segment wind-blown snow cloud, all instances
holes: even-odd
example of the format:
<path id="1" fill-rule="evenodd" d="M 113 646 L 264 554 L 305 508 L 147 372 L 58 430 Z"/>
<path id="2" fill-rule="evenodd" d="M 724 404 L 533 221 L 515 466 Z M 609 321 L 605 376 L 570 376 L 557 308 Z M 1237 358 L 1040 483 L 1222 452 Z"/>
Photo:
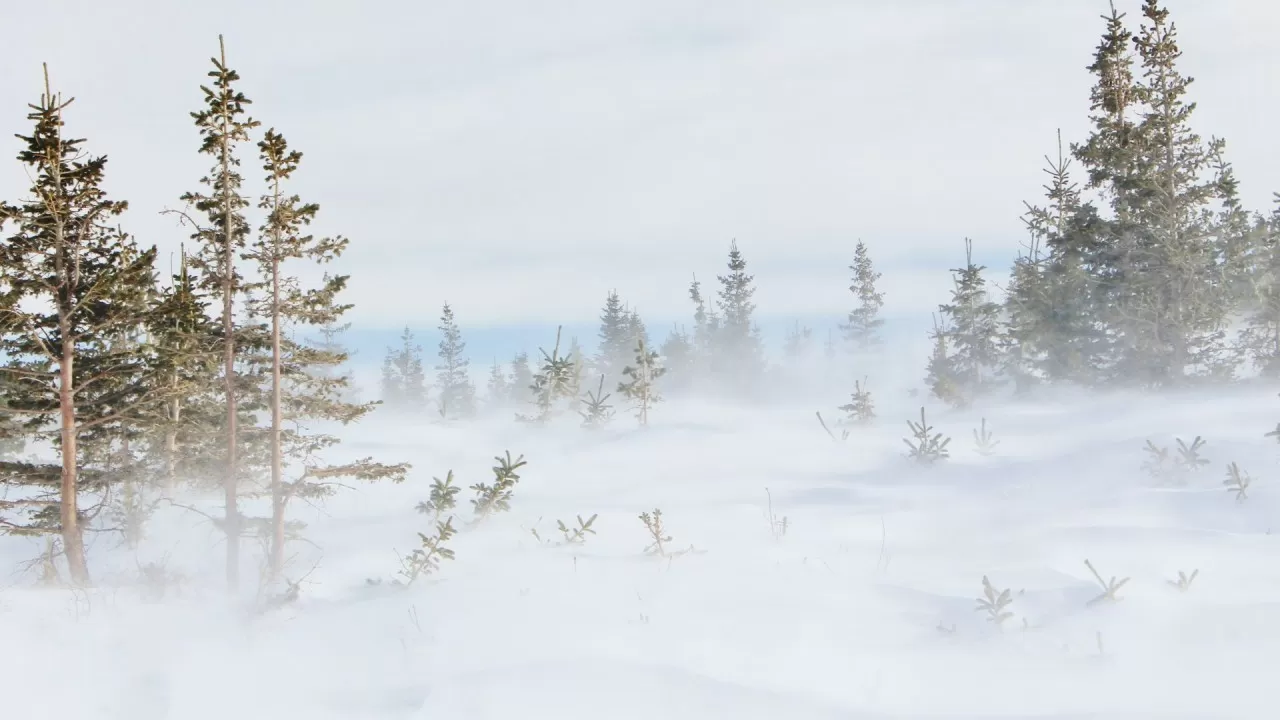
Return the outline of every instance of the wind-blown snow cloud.
<path id="1" fill-rule="evenodd" d="M 365 327 L 429 326 L 447 299 L 466 325 L 583 321 L 613 287 L 655 321 L 688 315 L 685 289 L 693 273 L 712 283 L 730 239 L 738 239 L 759 281 L 761 312 L 775 315 L 841 313 L 848 305 L 846 271 L 856 239 L 865 238 L 885 275 L 889 313 L 924 313 L 946 295 L 946 269 L 960 263 L 963 237 L 970 236 L 1000 282 L 1022 238 L 1022 201 L 1040 197 L 1042 156 L 1055 151 L 1055 131 L 1079 140 L 1087 128 L 1088 65 L 1107 3 L 1011 0 L 876 2 L 644 2 L 474 0 L 298 4 L 231 0 L 216 15 L 190 3 L 53 1 L 5 8 L 6 38 L 0 82 L 0 132 L 23 132 L 25 106 L 40 90 L 39 63 L 47 60 L 58 88 L 78 99 L 68 118 L 71 130 L 111 157 L 111 187 L 133 205 L 126 224 L 143 241 L 172 252 L 187 232 L 161 214 L 207 170 L 188 113 L 200 105 L 200 83 L 222 32 L 258 120 L 277 128 L 306 154 L 297 190 L 323 206 L 319 231 L 345 233 L 354 241 L 340 271 L 352 273 L 353 320 Z M 1267 41 L 1280 9 L 1248 0 L 1172 1 L 1203 134 L 1226 136 L 1249 205 L 1263 208 L 1279 183 L 1271 174 L 1280 156 L 1265 79 L 1280 74 L 1280 51 Z M 0 165 L 0 193 L 13 198 L 26 181 L 16 163 Z M 256 180 L 257 158 L 245 152 L 245 173 Z M 1138 2 L 1121 2 L 1136 27 Z"/>

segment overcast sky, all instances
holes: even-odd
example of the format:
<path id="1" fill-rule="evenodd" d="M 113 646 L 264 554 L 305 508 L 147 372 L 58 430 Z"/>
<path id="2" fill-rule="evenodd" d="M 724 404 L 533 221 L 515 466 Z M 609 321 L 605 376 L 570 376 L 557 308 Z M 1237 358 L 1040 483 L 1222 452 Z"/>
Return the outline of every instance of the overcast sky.
<path id="1" fill-rule="evenodd" d="M 195 186 L 208 165 L 188 113 L 201 105 L 200 85 L 222 32 L 256 118 L 283 133 L 305 156 L 296 189 L 322 206 L 318 229 L 353 239 L 340 269 L 352 275 L 353 320 L 362 328 L 431 327 L 447 299 L 467 326 L 583 321 L 595 316 L 606 292 L 614 287 L 655 322 L 689 315 L 685 289 L 693 272 L 713 283 L 730 240 L 736 237 L 757 277 L 761 312 L 781 316 L 843 312 L 849 305 L 846 270 L 857 238 L 865 239 L 884 273 L 889 312 L 926 314 L 949 290 L 946 269 L 960 263 L 968 235 L 1001 283 L 1023 233 L 1022 201 L 1039 199 L 1044 154 L 1054 151 L 1058 127 L 1068 141 L 1084 137 L 1090 77 L 1085 70 L 1101 31 L 1105 0 L 922 0 L 834 1 L 374 0 L 308 3 L 225 0 L 217 6 L 167 0 L 49 0 L 6 4 L 2 21 L 10 29 L 0 51 L 0 133 L 25 131 L 25 106 L 40 93 L 40 61 L 48 61 L 57 88 L 78 99 L 67 117 L 70 131 L 110 157 L 110 189 L 132 205 L 125 228 L 168 253 L 187 233 L 159 212 Z M 1280 10 L 1271 0 L 1171 0 L 1203 134 L 1225 136 L 1249 205 L 1264 208 L 1280 182 L 1280 134 L 1276 130 L 1280 46 L 1272 40 Z M 26 183 L 19 165 L 0 163 L 0 194 L 13 199 Z M 258 181 L 256 150 L 245 148 L 246 174 Z M 1140 2 L 1122 1 L 1135 29 Z"/>

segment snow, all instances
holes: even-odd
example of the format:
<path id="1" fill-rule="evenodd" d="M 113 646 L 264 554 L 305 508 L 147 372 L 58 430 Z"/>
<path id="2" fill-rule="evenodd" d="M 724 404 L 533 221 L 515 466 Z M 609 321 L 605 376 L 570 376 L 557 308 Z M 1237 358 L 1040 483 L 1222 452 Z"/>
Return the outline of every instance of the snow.
<path id="1" fill-rule="evenodd" d="M 293 545 L 289 577 L 303 579 L 298 601 L 263 613 L 253 609 L 258 547 L 246 541 L 245 596 L 229 603 L 223 595 L 220 534 L 203 517 L 170 507 L 157 515 L 137 552 L 118 547 L 115 536 L 94 535 L 91 562 L 100 587 L 86 593 L 35 588 L 34 575 L 14 573 L 0 592 L 0 671 L 5 717 L 158 719 L 499 718 L 824 719 L 909 718 L 1272 718 L 1280 639 L 1280 542 L 1271 532 L 1280 503 L 1273 477 L 1280 445 L 1263 436 L 1280 418 L 1275 390 L 1247 385 L 1206 395 L 1049 397 L 951 412 L 928 402 L 929 421 L 952 438 L 952 459 L 927 469 L 905 459 L 906 420 L 919 418 L 916 398 L 878 397 L 880 420 L 838 444 L 821 431 L 812 413 L 838 414 L 812 402 L 750 406 L 681 400 L 660 404 L 642 431 L 623 413 L 604 431 L 517 425 L 506 416 L 458 425 L 377 417 L 349 433 L 346 452 L 415 464 L 406 484 L 354 486 L 317 507 L 295 506 L 311 542 Z M 413 507 L 428 496 L 430 479 L 453 469 L 461 486 L 489 480 L 493 457 L 508 449 L 528 459 L 510 511 L 471 528 L 464 488 L 452 560 L 435 576 L 404 589 L 390 586 L 399 562 L 430 524 Z M 1146 439 L 1165 445 L 1202 434 L 1210 464 L 1183 487 L 1165 487 L 1140 471 Z M 998 589 L 1012 589 L 1014 618 L 999 630 L 974 611 L 985 574 Z M 596 534 L 580 547 L 541 546 L 529 530 L 555 538 L 555 522 L 597 513 Z M 672 548 L 697 550 L 668 560 L 643 555 L 647 537 L 637 515 L 661 507 Z M 139 567 L 152 561 L 186 577 L 160 601 L 147 599 L 137 583 Z M 1130 577 L 1117 603 L 1086 604 L 1100 592 L 1084 560 L 1105 576 Z M 0 564 L 12 568 L 40 553 L 34 540 L 0 540 Z M 1240 504 L 1221 483 L 1232 460 L 1256 479 Z M 1000 444 L 991 458 L 975 452 L 971 434 L 984 416 Z M 788 532 L 775 541 L 766 518 L 768 497 Z M 1167 582 L 1196 568 L 1201 572 L 1186 594 Z M 186 498 L 216 515 L 218 498 Z"/>

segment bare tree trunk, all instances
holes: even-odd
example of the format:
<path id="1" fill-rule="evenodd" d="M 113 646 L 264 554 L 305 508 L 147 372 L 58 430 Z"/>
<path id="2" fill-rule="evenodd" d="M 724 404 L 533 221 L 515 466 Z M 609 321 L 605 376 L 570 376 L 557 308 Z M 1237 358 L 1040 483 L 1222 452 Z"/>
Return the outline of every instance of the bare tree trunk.
<path id="1" fill-rule="evenodd" d="M 61 432 L 61 457 L 62 463 L 60 497 L 60 525 L 64 551 L 73 585 L 80 587 L 87 587 L 91 581 L 86 560 L 83 535 L 78 512 L 77 433 L 73 390 L 74 346 L 69 337 L 69 323 L 64 315 L 62 322 L 62 353 L 59 371 L 60 375 L 59 393 Z"/>
<path id="2" fill-rule="evenodd" d="M 282 482 L 283 466 L 281 439 L 282 429 L 282 362 L 280 316 L 280 262 L 278 249 L 273 247 L 272 251 L 275 255 L 272 260 L 272 386 L 271 411 L 271 452 L 272 532 L 271 554 L 269 564 L 269 580 L 276 580 L 283 570 L 285 537 L 285 496 Z"/>
<path id="3" fill-rule="evenodd" d="M 233 203 L 228 179 L 232 171 L 232 160 L 230 152 L 230 137 L 223 131 L 221 143 L 220 170 L 222 175 L 223 227 L 223 266 L 222 291 L 223 297 L 224 377 L 226 413 L 227 451 L 224 473 L 225 516 L 227 541 L 226 562 L 226 574 L 229 591 L 234 592 L 239 588 L 240 522 L 237 487 L 238 473 L 237 402 L 235 384 L 235 353 L 233 311 L 234 274 L 234 252 Z M 229 107 L 224 102 L 222 119 L 224 129 L 231 126 Z M 220 51 L 222 66 L 226 66 L 225 47 L 220 35 Z"/>

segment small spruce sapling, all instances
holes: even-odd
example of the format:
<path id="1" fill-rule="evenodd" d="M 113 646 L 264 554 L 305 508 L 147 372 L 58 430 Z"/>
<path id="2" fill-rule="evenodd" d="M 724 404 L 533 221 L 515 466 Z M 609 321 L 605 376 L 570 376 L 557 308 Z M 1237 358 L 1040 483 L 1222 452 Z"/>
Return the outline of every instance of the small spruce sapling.
<path id="1" fill-rule="evenodd" d="M 639 518 L 645 526 L 650 535 L 651 542 L 644 550 L 645 554 L 664 558 L 673 559 L 682 555 L 696 551 L 692 545 L 684 550 L 672 551 L 668 549 L 668 543 L 672 542 L 672 537 L 666 534 L 662 519 L 662 513 L 661 509 L 655 509 L 652 513 L 646 512 L 641 514 Z"/>
<path id="2" fill-rule="evenodd" d="M 576 528 L 571 528 L 566 525 L 563 520 L 557 520 L 558 529 L 564 537 L 563 544 L 576 544 L 580 545 L 585 543 L 587 534 L 595 535 L 596 533 L 592 526 L 597 518 L 598 514 L 594 514 L 584 521 L 580 514 L 576 518 L 578 524 Z"/>
<path id="3" fill-rule="evenodd" d="M 444 545 L 457 533 L 452 524 L 454 518 L 450 517 L 444 522 L 437 522 L 436 534 L 430 536 L 424 533 L 418 533 L 421 545 L 401 560 L 402 567 L 399 573 L 404 580 L 404 585 L 409 585 L 418 579 L 439 572 L 441 560 L 453 560 L 455 556 L 454 551 Z"/>
<path id="4" fill-rule="evenodd" d="M 1004 622 L 1013 617 L 1012 613 L 1007 611 L 1012 602 L 1011 589 L 998 590 L 992 585 L 987 576 L 983 576 L 982 580 L 983 588 L 983 597 L 977 599 L 978 605 L 975 609 L 976 612 L 987 612 L 987 621 L 1002 628 Z"/>
<path id="5" fill-rule="evenodd" d="M 633 401 L 637 420 L 641 426 L 647 426 L 649 408 L 662 399 L 655 386 L 656 380 L 665 374 L 665 368 L 661 366 L 659 354 L 648 350 L 644 338 L 640 337 L 637 342 L 634 364 L 624 368 L 623 373 L 629 380 L 619 383 L 617 391 Z"/>
<path id="6" fill-rule="evenodd" d="M 951 440 L 927 424 L 925 409 L 921 406 L 921 415 L 919 424 L 908 420 L 908 424 L 914 438 L 904 438 L 903 442 L 909 447 L 909 457 L 924 465 L 930 465 L 949 457 L 948 446 Z"/>
<path id="7" fill-rule="evenodd" d="M 1178 578 L 1176 581 L 1172 580 L 1167 581 L 1169 585 L 1175 588 L 1181 592 L 1187 592 L 1198 575 L 1198 569 L 1194 569 L 1189 575 L 1182 571 L 1178 571 Z"/>
<path id="8" fill-rule="evenodd" d="M 851 402 L 838 408 L 846 413 L 846 422 L 852 424 L 865 425 L 875 420 L 874 404 L 870 393 L 865 384 L 867 380 L 864 378 L 861 382 L 855 381 L 855 390 L 851 395 Z"/>
<path id="9" fill-rule="evenodd" d="M 1206 442 L 1197 435 L 1189 445 L 1180 438 L 1176 438 L 1177 456 L 1171 455 L 1169 448 L 1161 448 L 1148 439 L 1144 449 L 1149 455 L 1142 467 L 1149 475 L 1158 480 L 1180 484 L 1185 484 L 1191 476 L 1210 463 L 1199 454 Z"/>
<path id="10" fill-rule="evenodd" d="M 470 487 L 477 495 L 471 502 L 477 523 L 496 513 L 509 511 L 514 488 L 521 476 L 516 472 L 527 464 L 522 455 L 512 461 L 510 452 L 506 450 L 505 457 L 495 456 L 497 463 L 492 469 L 495 476 L 494 484 L 478 483 Z"/>
<path id="11" fill-rule="evenodd" d="M 585 408 L 578 412 L 583 419 L 582 426 L 589 429 L 595 429 L 605 426 L 612 420 L 614 413 L 613 406 L 607 402 L 612 395 L 603 391 L 603 385 L 606 379 L 602 374 L 596 392 L 588 391 L 585 398 L 580 401 Z"/>
<path id="12" fill-rule="evenodd" d="M 1246 473 L 1240 469 L 1236 463 L 1232 461 L 1227 468 L 1227 475 L 1224 481 L 1227 491 L 1235 494 L 1235 499 L 1237 503 L 1244 503 L 1247 499 L 1247 491 L 1252 481 L 1251 477 Z"/>
<path id="13" fill-rule="evenodd" d="M 1096 570 L 1089 560 L 1083 561 L 1097 581 L 1102 591 L 1102 594 L 1094 598 L 1087 603 L 1088 607 L 1103 602 L 1117 602 L 1121 599 L 1117 595 L 1118 591 L 1131 579 L 1126 577 L 1117 581 L 1117 577 L 1113 576 L 1108 580 L 1104 580 L 1100 573 Z"/>
<path id="14" fill-rule="evenodd" d="M 985 418 L 982 418 L 980 428 L 973 430 L 974 439 L 977 452 L 984 457 L 988 457 L 994 455 L 996 448 L 999 444 L 999 441 L 994 439 L 993 435 L 987 427 Z"/>
<path id="15" fill-rule="evenodd" d="M 417 511 L 424 514 L 433 515 L 433 520 L 438 521 L 442 515 L 456 508 L 456 498 L 462 488 L 454 484 L 454 471 L 449 470 L 444 480 L 433 477 L 430 499 L 417 505 Z"/>

